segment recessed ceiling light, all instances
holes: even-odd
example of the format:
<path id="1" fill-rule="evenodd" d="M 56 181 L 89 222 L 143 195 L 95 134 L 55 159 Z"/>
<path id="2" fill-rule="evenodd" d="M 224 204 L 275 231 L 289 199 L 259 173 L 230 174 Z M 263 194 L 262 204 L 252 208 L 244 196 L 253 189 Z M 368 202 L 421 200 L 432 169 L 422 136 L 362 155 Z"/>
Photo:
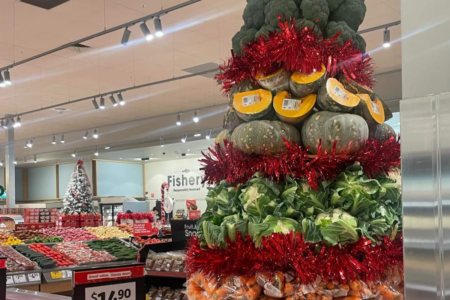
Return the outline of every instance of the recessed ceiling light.
<path id="1" fill-rule="evenodd" d="M 187 152 L 191 151 L 189 150 L 191 149 L 187 149 Z"/>

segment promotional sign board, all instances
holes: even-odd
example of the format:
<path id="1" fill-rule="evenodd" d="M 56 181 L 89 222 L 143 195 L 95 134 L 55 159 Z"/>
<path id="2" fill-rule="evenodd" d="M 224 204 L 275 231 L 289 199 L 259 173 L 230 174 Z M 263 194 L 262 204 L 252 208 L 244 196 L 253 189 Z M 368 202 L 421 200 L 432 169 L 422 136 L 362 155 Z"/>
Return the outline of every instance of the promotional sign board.
<path id="1" fill-rule="evenodd" d="M 73 294 L 72 299 L 83 300 L 109 300 L 113 299 L 120 300 L 145 300 L 146 291 L 144 273 L 145 269 L 145 265 L 136 265 L 138 266 L 116 267 L 103 269 L 74 271 L 73 278 Z"/>

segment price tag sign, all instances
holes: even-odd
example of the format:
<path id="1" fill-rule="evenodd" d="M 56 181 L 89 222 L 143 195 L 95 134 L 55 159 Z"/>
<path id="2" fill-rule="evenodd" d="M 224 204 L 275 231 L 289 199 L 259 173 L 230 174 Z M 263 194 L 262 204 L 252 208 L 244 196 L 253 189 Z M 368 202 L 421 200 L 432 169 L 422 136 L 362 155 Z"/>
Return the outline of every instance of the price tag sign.
<path id="1" fill-rule="evenodd" d="M 72 271 L 68 270 L 67 271 L 67 278 L 72 278 Z"/>
<path id="2" fill-rule="evenodd" d="M 28 282 L 27 281 L 25 274 L 21 274 L 23 275 L 13 275 L 13 279 L 15 284 L 24 283 Z"/>
<path id="3" fill-rule="evenodd" d="M 128 283 L 116 284 L 99 286 L 95 287 L 85 288 L 85 300 L 107 300 L 111 299 L 122 300 L 127 300 L 136 299 L 136 282 L 130 282 Z"/>
<path id="4" fill-rule="evenodd" d="M 135 223 L 133 229 L 134 227 L 134 236 L 151 236 L 153 232 L 152 227 L 152 223 Z"/>
<path id="5" fill-rule="evenodd" d="M 13 277 L 11 276 L 6 276 L 7 281 L 7 285 L 11 285 L 14 284 Z"/>
<path id="6" fill-rule="evenodd" d="M 40 274 L 38 273 L 31 273 L 29 274 L 28 275 L 28 281 L 31 282 L 37 282 L 38 280 L 38 283 L 41 279 L 40 278 Z"/>
<path id="7" fill-rule="evenodd" d="M 62 272 L 60 271 L 52 271 L 51 273 L 50 271 L 51 278 L 54 279 L 59 279 L 63 278 L 62 276 Z"/>

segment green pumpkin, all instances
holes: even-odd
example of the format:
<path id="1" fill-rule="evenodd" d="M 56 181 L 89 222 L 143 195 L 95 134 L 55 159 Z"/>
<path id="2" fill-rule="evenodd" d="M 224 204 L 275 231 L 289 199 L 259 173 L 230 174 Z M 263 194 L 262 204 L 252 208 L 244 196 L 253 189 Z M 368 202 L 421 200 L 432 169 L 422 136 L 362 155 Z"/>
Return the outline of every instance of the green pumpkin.
<path id="1" fill-rule="evenodd" d="M 231 133 L 237 126 L 245 122 L 245 121 L 240 118 L 239 117 L 235 109 L 231 107 L 228 107 L 224 116 L 223 123 L 223 128 Z"/>
<path id="2" fill-rule="evenodd" d="M 232 106 L 233 104 L 234 95 L 237 93 L 245 92 L 259 89 L 260 87 L 253 80 L 249 79 L 244 79 L 238 84 L 233 86 L 230 90 L 228 94 L 229 100 L 229 105 Z"/>
<path id="3" fill-rule="evenodd" d="M 317 97 L 317 104 L 320 109 L 325 111 L 338 112 L 349 112 L 358 105 L 360 101 L 359 97 L 352 93 L 346 90 L 342 84 L 334 78 L 328 78 L 326 81 L 319 89 Z"/>
<path id="4" fill-rule="evenodd" d="M 396 136 L 396 132 L 395 131 L 392 127 L 385 123 L 381 124 L 379 124 L 369 128 L 369 140 L 377 140 L 381 143 L 383 143 L 390 138 Z"/>
<path id="5" fill-rule="evenodd" d="M 215 144 L 219 144 L 223 149 L 225 146 L 223 141 L 225 140 L 230 141 L 230 134 L 228 130 L 222 130 L 217 136 L 215 140 Z"/>
<path id="6" fill-rule="evenodd" d="M 391 111 L 389 107 L 376 93 L 371 93 L 370 96 L 372 101 L 379 101 L 382 103 L 384 111 L 385 119 L 385 121 L 387 121 L 393 117 L 392 111 Z"/>
<path id="7" fill-rule="evenodd" d="M 342 83 L 346 90 L 350 91 L 351 93 L 358 94 L 369 94 L 369 95 L 373 93 L 372 89 L 363 85 L 359 84 L 356 82 L 352 80 L 346 80 L 348 79 L 344 76 L 343 75 L 340 79 L 341 84 Z"/>
<path id="8" fill-rule="evenodd" d="M 286 150 L 286 145 L 282 138 L 284 137 L 286 141 L 300 143 L 300 135 L 298 131 L 294 126 L 278 121 L 257 120 L 239 125 L 234 131 L 230 137 L 234 147 L 247 154 L 269 154 L 276 155 Z"/>
<path id="9" fill-rule="evenodd" d="M 349 155 L 355 153 L 361 149 L 365 144 L 368 138 L 369 130 L 367 123 L 363 118 L 357 115 L 339 113 L 324 111 L 319 111 L 308 118 L 304 123 L 302 129 L 302 141 L 305 146 L 310 146 L 309 152 L 313 154 L 317 154 L 320 140 L 322 141 L 322 149 L 331 152 L 333 148 L 334 141 L 337 141 L 336 150 L 336 154 L 340 154 L 348 151 Z"/>

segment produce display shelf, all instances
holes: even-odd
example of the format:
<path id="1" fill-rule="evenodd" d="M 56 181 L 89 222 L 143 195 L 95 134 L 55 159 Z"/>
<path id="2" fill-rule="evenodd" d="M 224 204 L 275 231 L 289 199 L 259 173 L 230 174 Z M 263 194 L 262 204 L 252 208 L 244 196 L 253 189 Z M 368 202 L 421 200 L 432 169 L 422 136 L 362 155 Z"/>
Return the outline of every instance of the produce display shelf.
<path id="1" fill-rule="evenodd" d="M 33 285 L 37 285 L 41 284 L 42 280 L 41 269 L 37 268 L 38 269 L 22 271 L 7 272 L 6 275 L 7 283 L 7 287 L 16 287 Z"/>
<path id="2" fill-rule="evenodd" d="M 158 271 L 146 270 L 146 276 L 158 277 L 162 277 L 179 278 L 185 278 L 187 277 L 186 273 L 182 272 L 172 272 Z"/>
<path id="3" fill-rule="evenodd" d="M 21 300 L 25 299 L 32 300 L 71 300 L 71 297 L 62 296 L 58 295 L 54 295 L 35 291 L 24 290 L 15 288 L 8 288 L 6 291 L 6 299 L 11 300 Z"/>

